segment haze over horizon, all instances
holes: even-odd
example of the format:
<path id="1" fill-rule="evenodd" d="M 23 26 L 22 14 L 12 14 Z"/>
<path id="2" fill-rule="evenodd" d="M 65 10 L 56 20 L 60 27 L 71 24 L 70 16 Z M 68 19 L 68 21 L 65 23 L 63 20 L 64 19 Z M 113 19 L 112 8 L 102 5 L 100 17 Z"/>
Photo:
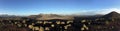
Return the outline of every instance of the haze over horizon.
<path id="1" fill-rule="evenodd" d="M 33 15 L 42 13 L 45 14 L 74 14 L 89 15 L 102 14 L 106 14 L 112 11 L 116 11 L 116 12 L 120 13 L 120 0 L 0 0 L 0 14 L 4 14 L 15 15 Z"/>

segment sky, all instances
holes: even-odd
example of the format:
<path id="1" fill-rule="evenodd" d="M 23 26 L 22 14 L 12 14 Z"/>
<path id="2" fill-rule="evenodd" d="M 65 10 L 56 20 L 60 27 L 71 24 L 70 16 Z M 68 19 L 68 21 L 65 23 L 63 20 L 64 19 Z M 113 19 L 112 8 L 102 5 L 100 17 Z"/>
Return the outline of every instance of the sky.
<path id="1" fill-rule="evenodd" d="M 86 15 L 84 14 L 89 15 L 100 14 L 104 14 L 108 13 L 112 11 L 115 11 L 120 13 L 120 0 L 0 0 L 0 14 L 4 14 L 15 15 L 29 15 L 44 14 L 67 14 L 65 15 L 70 14 L 75 14 Z"/>

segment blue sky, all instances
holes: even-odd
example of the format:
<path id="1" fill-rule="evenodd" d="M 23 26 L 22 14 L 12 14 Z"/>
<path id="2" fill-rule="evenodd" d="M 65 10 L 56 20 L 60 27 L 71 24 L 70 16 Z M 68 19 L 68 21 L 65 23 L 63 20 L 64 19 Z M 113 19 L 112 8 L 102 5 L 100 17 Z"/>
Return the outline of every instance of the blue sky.
<path id="1" fill-rule="evenodd" d="M 107 13 L 111 11 L 115 11 L 120 12 L 119 10 L 120 8 L 120 0 L 0 0 L 0 14 L 4 14 L 17 15 L 25 15 L 40 14 L 40 13 L 47 14 L 103 14 Z"/>

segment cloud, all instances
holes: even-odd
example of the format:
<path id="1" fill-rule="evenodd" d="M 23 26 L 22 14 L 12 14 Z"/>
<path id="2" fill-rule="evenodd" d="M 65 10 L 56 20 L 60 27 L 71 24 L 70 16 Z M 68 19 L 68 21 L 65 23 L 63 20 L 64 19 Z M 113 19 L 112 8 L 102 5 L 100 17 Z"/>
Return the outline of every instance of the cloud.
<path id="1" fill-rule="evenodd" d="M 79 12 L 74 14 L 75 15 L 92 15 L 101 14 L 105 15 L 103 14 L 107 14 L 113 11 L 115 11 L 119 13 L 120 13 L 120 9 L 118 8 L 108 8 L 106 9 L 93 10 L 83 10 Z"/>
<path id="2" fill-rule="evenodd" d="M 97 11 L 96 13 L 99 14 L 105 14 L 109 13 L 113 11 L 117 11 L 116 12 L 120 13 L 120 9 L 116 8 L 109 8 L 107 9 L 102 9 Z"/>
<path id="3" fill-rule="evenodd" d="M 0 9 L 0 15 L 3 14 L 8 14 L 4 12 L 4 9 Z"/>

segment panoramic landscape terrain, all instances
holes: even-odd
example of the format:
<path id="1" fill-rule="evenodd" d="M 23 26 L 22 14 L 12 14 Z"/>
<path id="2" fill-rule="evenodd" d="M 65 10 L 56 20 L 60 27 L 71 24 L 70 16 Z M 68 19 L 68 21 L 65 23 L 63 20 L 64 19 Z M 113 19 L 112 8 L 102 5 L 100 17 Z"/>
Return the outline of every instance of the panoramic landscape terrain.
<path id="1" fill-rule="evenodd" d="M 99 15 L 85 16 L 79 16 L 81 15 L 77 16 L 65 15 L 49 14 L 41 14 L 37 15 L 23 16 L 17 16 L 3 15 L 0 16 L 0 31 L 120 31 L 120 22 L 119 24 L 120 20 L 119 22 L 120 18 L 120 14 L 114 11 L 112 12 L 111 12 L 107 14 L 103 15 Z"/>
<path id="2" fill-rule="evenodd" d="M 0 31 L 120 31 L 120 0 L 0 0 Z"/>

